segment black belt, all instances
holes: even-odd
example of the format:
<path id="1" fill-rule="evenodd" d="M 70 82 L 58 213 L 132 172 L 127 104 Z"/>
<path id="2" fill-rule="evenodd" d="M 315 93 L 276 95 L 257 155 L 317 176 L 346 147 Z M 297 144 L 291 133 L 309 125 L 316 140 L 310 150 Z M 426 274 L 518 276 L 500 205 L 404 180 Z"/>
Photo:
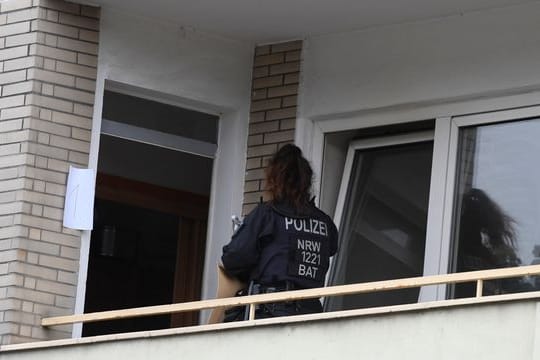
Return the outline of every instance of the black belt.
<path id="1" fill-rule="evenodd" d="M 292 282 L 288 281 L 278 283 L 269 285 L 265 284 L 253 283 L 251 284 L 249 293 L 250 295 L 270 293 L 285 291 L 296 290 L 301 289 Z"/>

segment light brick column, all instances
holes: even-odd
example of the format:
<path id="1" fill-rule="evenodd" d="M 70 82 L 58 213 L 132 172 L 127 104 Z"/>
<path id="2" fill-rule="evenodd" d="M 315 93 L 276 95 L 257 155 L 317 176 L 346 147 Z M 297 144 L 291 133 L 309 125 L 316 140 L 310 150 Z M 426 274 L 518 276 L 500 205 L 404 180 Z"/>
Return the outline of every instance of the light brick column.
<path id="1" fill-rule="evenodd" d="M 77 279 L 80 239 L 80 232 L 62 228 L 62 220 L 66 180 L 69 164 L 87 167 L 96 77 L 99 21 L 99 9 L 57 0 L 10 0 L 0 2 L 0 325 L 1 344 L 67 337 L 71 336 L 69 327 L 46 330 L 40 326 L 41 317 L 73 313 Z"/>
<path id="2" fill-rule="evenodd" d="M 297 99 L 301 61 L 300 57 L 302 45 L 301 40 L 276 44 L 256 47 L 255 54 L 252 87 L 252 96 L 250 120 L 244 193 L 243 216 L 255 207 L 264 193 L 264 169 L 270 156 L 281 146 L 294 141 L 294 136 L 297 108 Z"/>

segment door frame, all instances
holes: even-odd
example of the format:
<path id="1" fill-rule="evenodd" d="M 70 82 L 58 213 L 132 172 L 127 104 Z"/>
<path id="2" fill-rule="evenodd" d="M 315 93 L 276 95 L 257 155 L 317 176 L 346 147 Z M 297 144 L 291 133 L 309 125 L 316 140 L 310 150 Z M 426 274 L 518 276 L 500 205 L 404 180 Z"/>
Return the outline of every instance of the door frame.
<path id="1" fill-rule="evenodd" d="M 206 245 L 202 287 L 202 298 L 207 298 L 212 295 L 217 285 L 217 274 L 213 265 L 218 262 L 222 246 L 232 234 L 230 223 L 230 215 L 241 213 L 245 164 L 245 154 L 247 147 L 249 103 L 241 104 L 235 108 L 204 102 L 124 83 L 120 83 L 111 78 L 109 67 L 105 64 L 98 64 L 88 167 L 97 172 L 102 119 L 103 99 L 105 89 L 141 97 L 219 116 L 218 131 L 218 146 L 213 164 L 208 221 L 206 225 Z M 74 313 L 81 315 L 84 311 L 84 304 L 90 244 L 91 230 L 83 230 L 81 234 L 81 242 L 79 266 Z M 80 338 L 82 334 L 82 324 L 73 324 L 72 338 Z M 201 320 L 210 314 L 208 312 L 201 312 Z"/>

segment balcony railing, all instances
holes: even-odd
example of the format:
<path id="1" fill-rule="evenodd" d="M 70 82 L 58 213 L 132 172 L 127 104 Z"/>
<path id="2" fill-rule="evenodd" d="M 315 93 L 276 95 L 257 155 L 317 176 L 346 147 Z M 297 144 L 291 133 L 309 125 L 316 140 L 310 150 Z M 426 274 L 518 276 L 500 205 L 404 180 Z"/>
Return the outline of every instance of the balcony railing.
<path id="1" fill-rule="evenodd" d="M 524 294 L 513 294 L 482 296 L 483 282 L 489 280 L 540 275 L 540 265 L 527 266 L 476 271 L 419 277 L 354 284 L 334 286 L 322 288 L 289 291 L 273 293 L 181 303 L 100 312 L 43 318 L 41 324 L 45 327 L 68 324 L 92 322 L 177 313 L 219 308 L 228 308 L 238 306 L 249 306 L 249 320 L 244 322 L 252 327 L 255 317 L 255 309 L 257 304 L 291 301 L 313 298 L 359 294 L 444 284 L 451 284 L 467 282 L 476 282 L 477 286 L 476 296 L 463 303 L 463 299 L 455 300 L 440 300 L 430 306 L 445 306 L 453 302 L 457 304 L 483 302 L 487 297 L 491 301 L 518 299 Z M 394 311 L 399 311 L 401 306 L 403 310 L 410 309 L 410 305 L 422 305 L 420 304 L 409 304 L 389 307 Z M 536 291 L 532 293 L 528 293 L 526 297 L 540 296 L 540 292 Z M 331 317 L 342 310 L 330 313 L 325 313 L 326 317 Z M 375 313 L 369 309 L 363 309 L 365 313 Z M 371 309 L 378 309 L 384 313 L 384 307 Z"/>

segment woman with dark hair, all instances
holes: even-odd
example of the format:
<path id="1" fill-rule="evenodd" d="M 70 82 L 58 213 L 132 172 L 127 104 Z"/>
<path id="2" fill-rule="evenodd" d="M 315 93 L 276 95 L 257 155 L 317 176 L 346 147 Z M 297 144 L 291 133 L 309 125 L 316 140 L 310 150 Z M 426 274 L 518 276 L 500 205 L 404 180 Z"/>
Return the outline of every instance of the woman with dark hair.
<path id="1" fill-rule="evenodd" d="M 457 265 L 457 272 L 491 269 L 496 268 L 520 266 L 521 261 L 516 254 L 516 233 L 514 227 L 515 221 L 501 209 L 499 205 L 494 201 L 481 189 L 473 188 L 466 192 L 463 196 L 459 229 Z M 487 282 L 484 287 L 484 295 L 489 295 L 508 292 L 515 292 L 522 288 L 521 280 L 507 279 Z M 455 285 L 455 298 L 475 296 L 476 285 L 465 283 Z"/>
<path id="2" fill-rule="evenodd" d="M 520 261 L 516 254 L 516 245 L 514 225 L 515 221 L 508 215 L 481 189 L 473 188 L 464 195 L 461 210 L 458 255 L 458 271 L 467 271 L 494 268 L 518 266 Z"/>
<path id="3" fill-rule="evenodd" d="M 270 201 L 260 203 L 245 219 L 233 236 L 231 242 L 223 248 L 222 262 L 225 270 L 228 274 L 250 284 L 251 294 L 321 287 L 324 286 L 325 276 L 329 266 L 329 259 L 337 252 L 337 230 L 331 218 L 320 210 L 310 201 L 313 172 L 307 160 L 303 157 L 300 149 L 293 145 L 285 145 L 272 157 L 266 170 L 266 188 Z M 269 304 L 262 304 L 256 311 L 256 318 L 313 313 L 323 311 L 319 299 L 307 299 L 292 302 Z"/>

